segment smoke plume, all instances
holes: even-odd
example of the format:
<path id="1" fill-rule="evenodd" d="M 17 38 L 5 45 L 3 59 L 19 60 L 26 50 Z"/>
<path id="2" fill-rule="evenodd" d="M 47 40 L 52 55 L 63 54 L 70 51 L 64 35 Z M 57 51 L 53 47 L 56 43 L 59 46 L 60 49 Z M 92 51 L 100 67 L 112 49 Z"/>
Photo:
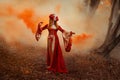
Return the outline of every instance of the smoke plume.
<path id="1" fill-rule="evenodd" d="M 84 0 L 40 0 L 11 0 L 1 0 L 0 3 L 0 35 L 4 37 L 4 38 L 8 44 L 11 43 L 17 42 L 28 45 L 32 45 L 36 46 L 45 47 L 47 46 L 47 37 L 46 37 L 48 33 L 46 29 L 43 33 L 42 31 L 42 33 L 40 41 L 38 42 L 35 40 L 34 35 L 36 31 L 37 27 L 37 25 L 40 21 L 44 22 L 43 26 L 44 25 L 48 23 L 48 19 L 49 14 L 54 13 L 59 17 L 59 25 L 64 29 L 68 31 L 72 30 L 72 31 L 76 33 L 72 38 L 73 40 L 73 51 L 87 52 L 101 45 L 104 40 L 108 28 L 108 24 L 110 12 L 111 5 L 110 5 L 108 0 L 101 0 L 101 2 L 95 14 L 91 17 L 88 12 L 87 7 L 84 3 Z M 62 41 L 61 44 L 63 44 Z"/>

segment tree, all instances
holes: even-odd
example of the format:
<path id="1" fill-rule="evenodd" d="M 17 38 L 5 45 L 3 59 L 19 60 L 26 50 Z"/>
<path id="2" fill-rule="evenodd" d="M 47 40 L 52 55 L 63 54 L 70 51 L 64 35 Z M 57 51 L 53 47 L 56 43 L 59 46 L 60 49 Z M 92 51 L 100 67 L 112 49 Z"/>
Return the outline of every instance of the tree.
<path id="1" fill-rule="evenodd" d="M 100 1 L 101 0 L 84 0 L 85 3 L 88 9 L 88 12 L 90 16 L 94 15 L 95 12 L 99 5 Z"/>
<path id="2" fill-rule="evenodd" d="M 111 14 L 109 20 L 109 26 L 107 34 L 104 42 L 99 48 L 95 50 L 95 52 L 103 55 L 104 56 L 109 56 L 109 54 L 112 50 L 113 49 L 115 48 L 120 41 L 120 0 L 111 0 L 112 5 Z"/>

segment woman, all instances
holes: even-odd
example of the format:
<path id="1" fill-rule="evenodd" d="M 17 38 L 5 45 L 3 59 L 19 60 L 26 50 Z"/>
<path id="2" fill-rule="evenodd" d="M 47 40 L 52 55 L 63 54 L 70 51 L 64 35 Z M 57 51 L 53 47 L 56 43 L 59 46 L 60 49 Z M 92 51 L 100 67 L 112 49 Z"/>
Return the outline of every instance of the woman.
<path id="1" fill-rule="evenodd" d="M 38 28 L 35 36 L 37 41 L 39 40 L 39 36 L 40 36 L 42 31 L 46 29 L 47 29 L 49 33 L 47 43 L 48 41 L 47 48 L 47 69 L 54 72 L 67 73 L 67 71 L 64 61 L 60 45 L 57 33 L 58 30 L 62 32 L 63 34 L 63 38 L 65 45 L 65 50 L 69 52 L 71 48 L 71 38 L 72 34 L 75 34 L 71 31 L 72 32 L 67 32 L 58 25 L 57 22 L 59 20 L 57 16 L 54 15 L 56 14 L 50 14 L 49 19 L 49 24 L 47 24 L 43 27 L 41 27 L 42 22 L 41 21 L 38 25 Z"/>

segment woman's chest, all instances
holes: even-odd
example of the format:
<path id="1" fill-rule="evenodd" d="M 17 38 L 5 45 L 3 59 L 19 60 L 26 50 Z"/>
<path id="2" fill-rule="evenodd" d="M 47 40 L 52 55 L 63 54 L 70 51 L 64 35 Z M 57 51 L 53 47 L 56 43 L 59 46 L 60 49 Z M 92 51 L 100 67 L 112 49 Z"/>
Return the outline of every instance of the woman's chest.
<path id="1" fill-rule="evenodd" d="M 56 29 L 55 30 L 58 28 L 54 25 L 50 25 L 52 26 L 48 26 L 52 29 Z"/>

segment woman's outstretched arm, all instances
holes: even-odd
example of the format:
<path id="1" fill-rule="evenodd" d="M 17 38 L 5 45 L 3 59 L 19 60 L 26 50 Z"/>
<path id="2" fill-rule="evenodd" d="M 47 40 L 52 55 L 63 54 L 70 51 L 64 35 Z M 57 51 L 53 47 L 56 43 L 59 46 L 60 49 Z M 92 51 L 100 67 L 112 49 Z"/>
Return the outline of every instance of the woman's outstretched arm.
<path id="1" fill-rule="evenodd" d="M 47 29 L 48 25 L 46 24 L 45 26 L 41 27 L 41 26 L 43 22 L 40 22 L 38 25 L 38 26 L 35 36 L 36 40 L 38 41 L 43 30 Z"/>
<path id="2" fill-rule="evenodd" d="M 63 33 L 65 31 L 62 27 L 61 29 L 61 26 L 58 26 L 58 30 L 59 30 Z"/>
<path id="3" fill-rule="evenodd" d="M 67 32 L 62 28 L 60 27 L 62 26 L 58 26 L 58 28 L 62 33 L 65 32 Z M 70 35 L 75 34 L 74 32 L 70 31 Z"/>
<path id="4" fill-rule="evenodd" d="M 47 29 L 48 25 L 47 23 L 46 25 L 41 28 L 42 30 L 43 32 L 43 30 Z"/>
<path id="5" fill-rule="evenodd" d="M 70 52 L 72 44 L 72 38 L 71 38 L 74 33 L 75 35 L 75 33 L 71 31 L 67 32 L 67 31 L 63 29 L 59 26 L 58 28 L 62 33 L 63 40 L 65 48 L 66 53 L 67 52 Z"/>

